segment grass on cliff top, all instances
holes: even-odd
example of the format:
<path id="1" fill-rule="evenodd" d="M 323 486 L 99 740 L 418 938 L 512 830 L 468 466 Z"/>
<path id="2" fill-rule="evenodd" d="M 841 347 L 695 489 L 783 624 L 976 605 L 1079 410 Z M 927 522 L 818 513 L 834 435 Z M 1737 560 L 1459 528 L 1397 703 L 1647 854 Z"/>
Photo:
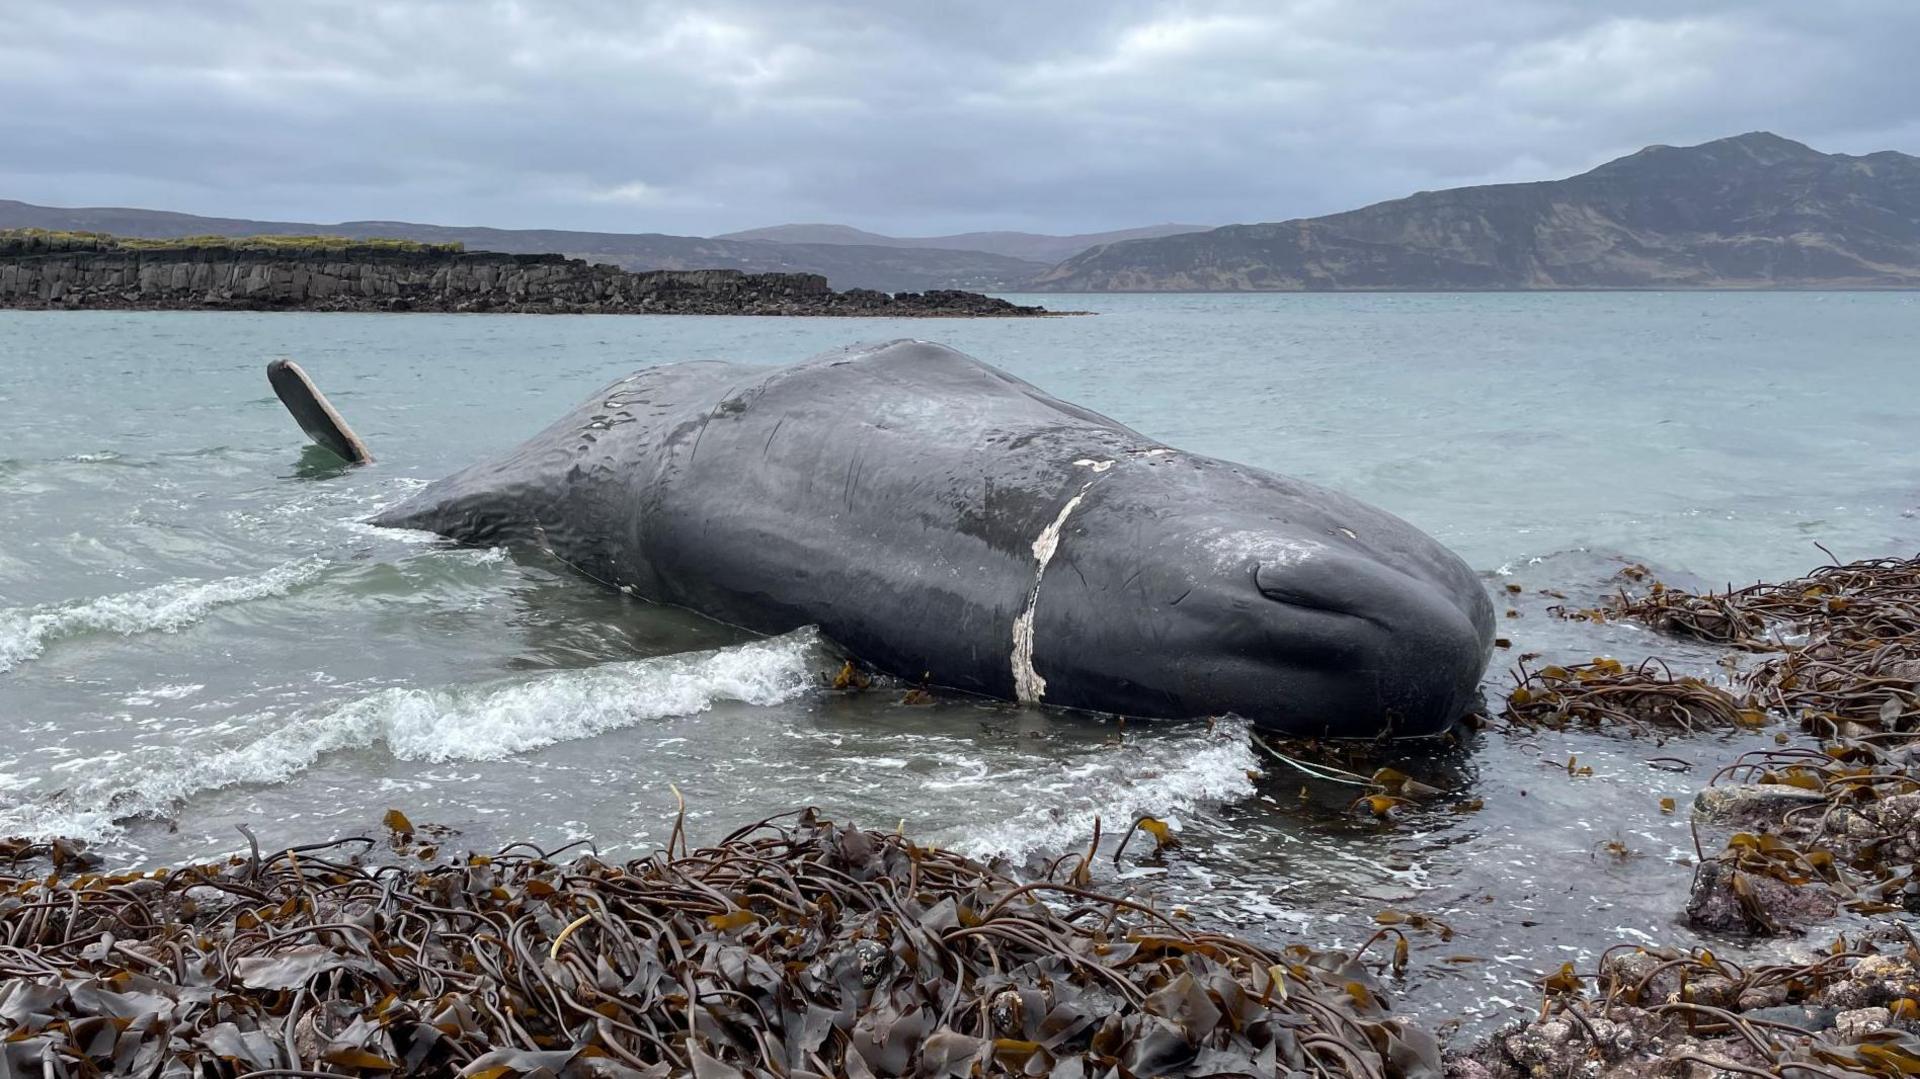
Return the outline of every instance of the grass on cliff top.
<path id="1" fill-rule="evenodd" d="M 465 251 L 463 242 L 432 243 L 396 238 L 359 238 L 319 235 L 259 235 L 232 237 L 217 235 L 203 235 L 172 238 L 148 238 L 122 237 L 100 232 L 29 229 L 0 229 L 0 242 L 24 241 L 31 246 L 43 246 L 50 250 L 121 250 L 136 251 L 220 247 L 247 250 L 292 250 L 370 248 L 385 251 L 447 254 Z"/>

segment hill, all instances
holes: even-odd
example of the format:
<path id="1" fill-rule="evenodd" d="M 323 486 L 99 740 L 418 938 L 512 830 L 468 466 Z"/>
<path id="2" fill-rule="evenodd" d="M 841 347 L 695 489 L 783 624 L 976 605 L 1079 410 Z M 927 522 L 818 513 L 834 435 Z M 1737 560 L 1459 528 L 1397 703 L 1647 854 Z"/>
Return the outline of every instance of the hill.
<path id="1" fill-rule="evenodd" d="M 1390 290 L 1730 288 L 1920 288 L 1920 158 L 1889 151 L 1859 156 L 1822 153 L 1771 133 L 1756 132 L 1688 147 L 1653 146 L 1563 180 L 1470 187 L 1430 192 L 1318 218 L 1224 227 L 1206 232 L 1109 244 L 1074 256 L 1041 276 L 1033 288 L 1068 291 Z"/>
<path id="2" fill-rule="evenodd" d="M 761 241 L 791 244 L 831 244 L 976 251 L 1045 264 L 1041 269 L 1093 247 L 1127 240 L 1162 237 L 1208 230 L 1208 226 L 1165 224 L 1100 233 L 1057 235 L 1010 231 L 994 231 L 912 238 L 893 237 L 835 224 L 788 224 L 725 234 L 715 239 Z"/>
<path id="3" fill-rule="evenodd" d="M 114 207 L 58 208 L 0 199 L 0 229 L 38 228 L 55 231 L 98 232 L 133 238 L 176 239 L 194 236 L 321 235 L 363 239 L 390 238 L 432 243 L 463 243 L 469 250 L 522 254 L 554 253 L 631 270 L 735 269 L 750 273 L 811 273 L 824 275 L 835 289 L 862 288 L 893 292 L 938 289 L 1003 289 L 1043 272 L 1053 260 L 1035 261 L 978 251 L 837 243 L 798 244 L 647 234 L 602 233 L 560 230 L 523 230 L 446 226 L 393 221 L 353 221 L 329 224 L 208 217 L 164 211 Z"/>

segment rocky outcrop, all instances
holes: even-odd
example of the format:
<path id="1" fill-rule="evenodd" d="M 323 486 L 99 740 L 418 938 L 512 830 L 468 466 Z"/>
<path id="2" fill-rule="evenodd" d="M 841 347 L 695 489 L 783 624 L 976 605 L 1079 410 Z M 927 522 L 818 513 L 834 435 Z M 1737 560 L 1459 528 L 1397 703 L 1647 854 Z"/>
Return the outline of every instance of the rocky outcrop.
<path id="1" fill-rule="evenodd" d="M 1063 291 L 1263 291 L 1755 288 L 1920 288 L 1920 158 L 1889 151 L 1860 156 L 1825 154 L 1776 135 L 1757 132 L 1691 147 L 1654 146 L 1569 179 L 1430 191 L 1340 214 L 1105 245 L 1062 262 L 1030 287 Z"/>
<path id="2" fill-rule="evenodd" d="M 1709 950 L 1688 954 L 1661 949 L 1614 947 L 1604 952 L 1590 993 L 1570 964 L 1546 980 L 1547 996 L 1537 1017 L 1494 1034 L 1447 1061 L 1446 1079 L 1537 1079 L 1551 1076 L 1584 1079 L 1701 1079 L 1724 1076 L 1911 1076 L 1920 1057 L 1920 975 L 1908 930 L 1886 920 L 1856 931 L 1826 950 L 1794 949 L 1783 962 L 1722 963 Z"/>
<path id="3" fill-rule="evenodd" d="M 890 294 L 869 290 L 833 291 L 822 275 L 801 273 L 750 274 L 735 270 L 628 271 L 550 254 L 400 250 L 378 245 L 248 247 L 244 244 L 127 248 L 112 239 L 37 236 L 0 236 L 0 307 L 25 308 L 710 314 L 920 317 L 1019 316 L 1049 313 L 975 293 L 949 290 Z"/>
<path id="4" fill-rule="evenodd" d="M 209 236 L 336 236 L 357 239 L 401 239 L 429 243 L 459 243 L 471 250 L 526 254 L 556 253 L 634 271 L 681 269 L 735 269 L 750 273 L 818 273 L 838 289 L 867 288 L 892 292 L 936 289 L 1007 290 L 1049 268 L 1058 258 L 1012 257 L 978 249 L 903 248 L 869 243 L 803 243 L 682 236 L 653 233 L 605 233 L 550 229 L 504 229 L 437 225 L 386 220 L 340 222 L 331 224 L 210 217 L 136 208 L 42 206 L 0 198 L 0 228 L 100 232 L 125 237 L 177 240 Z"/>

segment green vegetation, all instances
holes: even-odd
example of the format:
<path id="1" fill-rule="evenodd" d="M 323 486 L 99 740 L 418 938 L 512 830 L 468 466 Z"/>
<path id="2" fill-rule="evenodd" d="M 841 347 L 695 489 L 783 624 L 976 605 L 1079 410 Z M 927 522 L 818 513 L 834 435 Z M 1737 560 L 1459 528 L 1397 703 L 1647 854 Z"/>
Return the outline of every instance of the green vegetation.
<path id="1" fill-rule="evenodd" d="M 0 250 L 35 252 L 80 251 L 148 251 L 215 248 L 274 251 L 342 251 L 350 249 L 413 253 L 452 254 L 464 251 L 463 242 L 431 243 L 395 238 L 354 238 L 338 236 L 257 235 L 234 237 L 207 235 L 157 239 L 114 236 L 108 233 L 30 229 L 0 229 Z"/>

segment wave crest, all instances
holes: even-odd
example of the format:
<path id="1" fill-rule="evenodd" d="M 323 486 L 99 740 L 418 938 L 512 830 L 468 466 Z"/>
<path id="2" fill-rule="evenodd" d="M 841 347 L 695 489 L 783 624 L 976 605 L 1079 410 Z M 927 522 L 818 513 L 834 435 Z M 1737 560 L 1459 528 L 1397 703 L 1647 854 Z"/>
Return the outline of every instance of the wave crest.
<path id="1" fill-rule="evenodd" d="M 502 685 L 437 689 L 389 688 L 326 709 L 302 714 L 249 742 L 218 750 L 179 749 L 127 754 L 104 774 L 88 778 L 56 799 L 0 809 L 0 835 L 73 836 L 96 841 L 116 836 L 124 819 L 168 816 L 180 802 L 195 795 L 238 785 L 282 783 L 330 753 L 384 745 L 395 758 L 413 761 L 491 760 L 652 720 L 701 713 L 727 700 L 765 707 L 795 698 L 811 687 L 827 662 L 819 634 L 811 628 L 731 647 L 551 672 Z"/>
<path id="2" fill-rule="evenodd" d="M 0 609 L 0 673 L 41 655 L 49 641 L 96 632 L 109 632 L 127 636 L 148 632 L 176 632 L 198 622 L 218 607 L 282 595 L 318 577 L 326 565 L 323 559 L 312 557 L 280 565 L 262 573 L 207 580 L 173 580 L 146 589 L 60 604 L 45 604 L 33 607 Z"/>
<path id="3" fill-rule="evenodd" d="M 949 847 L 978 858 L 1025 855 L 1084 847 L 1098 817 L 1114 832 L 1141 816 L 1178 820 L 1179 816 L 1250 796 L 1256 790 L 1251 776 L 1260 770 L 1245 723 L 1223 718 L 1210 729 L 1137 738 L 1122 750 L 1104 750 L 1092 755 L 1049 764 L 1018 780 L 1024 809 L 993 827 L 940 837 Z"/>

